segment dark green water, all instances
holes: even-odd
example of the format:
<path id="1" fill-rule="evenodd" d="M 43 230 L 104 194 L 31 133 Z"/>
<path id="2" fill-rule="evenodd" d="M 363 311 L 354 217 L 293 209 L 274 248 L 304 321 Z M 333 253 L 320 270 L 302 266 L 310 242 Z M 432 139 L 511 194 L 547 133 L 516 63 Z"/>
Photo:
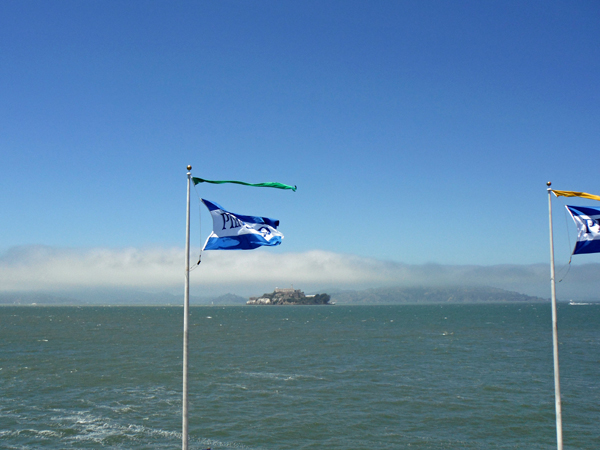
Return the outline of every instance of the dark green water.
<path id="1" fill-rule="evenodd" d="M 505 305 L 436 305 L 300 307 L 191 307 L 190 338 L 190 449 L 293 449 L 556 449 L 550 305 L 510 304 Z M 1 307 L 0 312 L 0 449 L 181 449 L 181 391 L 182 307 Z M 600 443 L 600 306 L 559 306 L 559 332 L 565 449 L 599 449 Z"/>

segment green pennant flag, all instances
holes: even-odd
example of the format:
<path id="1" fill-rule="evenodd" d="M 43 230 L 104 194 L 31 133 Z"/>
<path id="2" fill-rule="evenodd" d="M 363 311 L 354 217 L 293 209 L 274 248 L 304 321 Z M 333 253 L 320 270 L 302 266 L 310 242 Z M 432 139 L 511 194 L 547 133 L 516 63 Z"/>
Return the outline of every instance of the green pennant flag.
<path id="1" fill-rule="evenodd" d="M 287 189 L 291 190 L 295 192 L 298 187 L 275 182 L 270 182 L 253 184 L 239 181 L 231 181 L 229 180 L 217 181 L 202 179 L 203 178 L 192 177 L 192 182 L 193 180 L 195 186 L 200 183 L 209 183 L 218 184 L 231 183 L 249 186 L 258 187 L 268 187 L 282 189 Z"/>

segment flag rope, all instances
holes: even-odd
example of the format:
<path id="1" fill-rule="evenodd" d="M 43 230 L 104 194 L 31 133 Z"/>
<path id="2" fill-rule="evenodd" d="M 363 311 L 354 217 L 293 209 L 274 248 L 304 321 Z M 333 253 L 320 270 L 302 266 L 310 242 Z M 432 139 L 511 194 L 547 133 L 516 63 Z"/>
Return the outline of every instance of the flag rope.
<path id="1" fill-rule="evenodd" d="M 565 267 L 567 267 L 567 270 L 565 274 L 561 278 L 558 282 L 559 283 L 563 281 L 569 273 L 570 272 L 572 256 L 569 259 L 568 263 L 560 269 L 560 271 L 564 270 Z"/>
<path id="2" fill-rule="evenodd" d="M 199 201 L 198 205 L 199 211 L 199 232 L 200 250 L 199 254 L 198 261 L 196 264 L 190 271 L 196 268 L 200 265 L 201 261 L 202 254 L 203 248 L 201 230 L 201 219 L 202 205 L 201 198 L 196 187 L 196 184 L 194 184 L 194 190 L 197 195 Z"/>
<path id="3" fill-rule="evenodd" d="M 566 207 L 563 211 L 565 220 L 566 228 L 565 227 L 566 231 L 568 240 L 570 254 L 570 258 L 569 263 L 570 263 L 572 256 L 574 247 L 571 245 L 569 231 L 569 225 Z"/>
<path id="4" fill-rule="evenodd" d="M 570 241 L 569 229 L 569 225 L 567 213 L 565 208 L 564 213 L 566 228 L 565 228 L 567 236 L 569 248 L 570 255 L 569 257 L 569 261 L 558 270 L 559 273 L 561 273 L 567 268 L 566 272 L 561 277 L 557 282 L 560 283 L 566 278 L 570 271 L 573 253 L 573 248 Z"/>

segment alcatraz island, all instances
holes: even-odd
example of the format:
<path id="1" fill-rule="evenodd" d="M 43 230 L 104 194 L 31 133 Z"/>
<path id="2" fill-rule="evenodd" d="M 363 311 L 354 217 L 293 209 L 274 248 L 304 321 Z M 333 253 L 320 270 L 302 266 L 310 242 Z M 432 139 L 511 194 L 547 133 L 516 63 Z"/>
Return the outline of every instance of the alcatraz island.
<path id="1" fill-rule="evenodd" d="M 259 297 L 250 297 L 246 304 L 249 305 L 330 305 L 330 295 L 326 294 L 305 295 L 304 292 L 298 289 L 288 288 L 286 289 L 277 288 L 271 293 L 266 293 Z"/>

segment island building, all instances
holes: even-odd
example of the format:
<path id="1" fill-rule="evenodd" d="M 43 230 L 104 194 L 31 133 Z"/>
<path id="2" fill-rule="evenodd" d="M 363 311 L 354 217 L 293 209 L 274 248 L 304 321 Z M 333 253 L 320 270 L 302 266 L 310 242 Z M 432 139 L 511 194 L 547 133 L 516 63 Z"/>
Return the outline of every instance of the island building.
<path id="1" fill-rule="evenodd" d="M 266 293 L 259 297 L 250 297 L 246 305 L 318 305 L 329 304 L 330 296 L 327 294 L 305 295 L 303 291 L 299 289 L 287 288 L 277 288 L 271 293 Z"/>

